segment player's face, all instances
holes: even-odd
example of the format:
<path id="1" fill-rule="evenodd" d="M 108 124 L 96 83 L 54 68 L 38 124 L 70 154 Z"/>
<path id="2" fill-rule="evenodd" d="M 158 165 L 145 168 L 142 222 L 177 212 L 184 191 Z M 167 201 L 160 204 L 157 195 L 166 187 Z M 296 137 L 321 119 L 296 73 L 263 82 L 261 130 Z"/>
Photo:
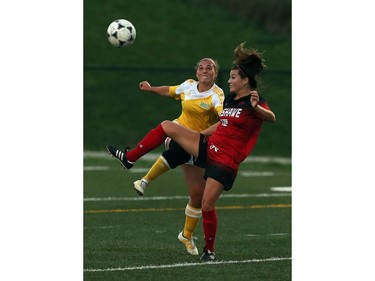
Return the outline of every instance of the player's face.
<path id="1" fill-rule="evenodd" d="M 200 83 L 208 83 L 213 84 L 216 78 L 216 69 L 214 64 L 211 60 L 207 59 L 204 59 L 200 61 L 197 67 L 196 74 L 197 78 Z"/>
<path id="2" fill-rule="evenodd" d="M 229 79 L 228 81 L 229 85 L 229 89 L 231 93 L 239 93 L 247 84 L 247 79 L 243 79 L 239 74 L 239 70 L 237 69 L 233 69 L 235 70 L 231 70 Z"/>

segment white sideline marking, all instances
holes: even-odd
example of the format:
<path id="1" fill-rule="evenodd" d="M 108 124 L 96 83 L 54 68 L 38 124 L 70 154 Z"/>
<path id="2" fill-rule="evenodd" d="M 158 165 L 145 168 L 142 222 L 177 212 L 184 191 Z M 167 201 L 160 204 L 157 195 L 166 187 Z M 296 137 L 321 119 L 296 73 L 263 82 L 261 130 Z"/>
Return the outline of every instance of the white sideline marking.
<path id="1" fill-rule="evenodd" d="M 259 156 L 250 156 L 246 158 L 244 162 L 247 163 L 270 163 L 287 164 L 291 164 L 291 158 L 283 157 L 277 157 Z"/>
<path id="2" fill-rule="evenodd" d="M 105 151 L 84 151 L 84 158 L 105 158 L 109 159 L 112 158 L 110 154 L 109 156 L 109 153 Z M 147 161 L 154 161 L 159 157 L 161 153 L 149 153 L 140 158 L 141 159 Z"/>
<path id="3" fill-rule="evenodd" d="M 240 176 L 249 177 L 260 177 L 273 176 L 276 174 L 272 172 L 262 171 L 249 171 L 247 172 L 240 172 L 239 174 Z M 112 169 L 109 167 L 111 166 L 84 166 L 84 171 L 104 171 Z M 129 170 L 129 173 L 145 173 L 150 169 L 148 168 L 133 168 Z"/>
<path id="4" fill-rule="evenodd" d="M 106 229 L 119 228 L 119 226 L 100 226 L 96 227 L 84 227 L 84 229 Z"/>
<path id="5" fill-rule="evenodd" d="M 290 234 L 288 233 L 272 233 L 268 234 L 247 234 L 246 236 L 252 237 L 259 236 L 285 236 Z"/>
<path id="6" fill-rule="evenodd" d="M 151 168 L 133 168 L 128 171 L 131 173 L 145 173 Z"/>
<path id="7" fill-rule="evenodd" d="M 156 200 L 154 201 L 161 200 L 168 200 L 185 199 L 183 200 L 189 199 L 189 196 L 155 196 L 151 197 L 113 197 L 91 198 L 84 198 L 84 201 L 149 201 Z M 292 193 L 261 193 L 259 194 L 222 194 L 220 198 L 239 198 L 260 197 L 290 197 Z"/>
<path id="8" fill-rule="evenodd" d="M 272 172 L 240 172 L 240 175 L 246 177 L 266 176 L 274 176 L 274 173 Z"/>
<path id="9" fill-rule="evenodd" d="M 174 264 L 156 265 L 141 266 L 131 267 L 116 268 L 98 269 L 84 269 L 84 272 L 98 272 L 119 271 L 142 270 L 147 269 L 154 269 L 173 268 L 180 267 L 203 266 L 213 265 L 230 264 L 234 264 L 253 263 L 266 262 L 281 261 L 290 260 L 293 258 L 289 257 L 270 257 L 272 258 L 260 259 L 243 260 L 221 261 L 206 262 L 192 263 L 178 263 Z"/>
<path id="10" fill-rule="evenodd" d="M 109 166 L 84 166 L 84 171 L 107 171 L 111 169 L 111 167 Z M 150 169 L 148 168 L 133 168 L 128 171 L 131 173 L 144 173 L 148 171 Z"/>
<path id="11" fill-rule="evenodd" d="M 84 169 L 84 171 L 99 171 L 110 170 L 109 166 L 85 166 Z"/>
<path id="12" fill-rule="evenodd" d="M 272 187 L 271 190 L 274 191 L 286 192 L 290 192 L 292 191 L 292 187 Z"/>
<path id="13" fill-rule="evenodd" d="M 279 157 L 257 156 L 250 156 L 243 162 L 252 163 L 272 163 L 287 164 L 291 164 L 291 158 L 285 157 Z M 111 157 L 108 152 L 104 151 L 84 151 L 84 158 L 111 158 Z M 140 158 L 141 160 L 148 161 L 154 161 L 159 157 L 161 153 L 152 153 L 152 152 L 147 154 Z"/>

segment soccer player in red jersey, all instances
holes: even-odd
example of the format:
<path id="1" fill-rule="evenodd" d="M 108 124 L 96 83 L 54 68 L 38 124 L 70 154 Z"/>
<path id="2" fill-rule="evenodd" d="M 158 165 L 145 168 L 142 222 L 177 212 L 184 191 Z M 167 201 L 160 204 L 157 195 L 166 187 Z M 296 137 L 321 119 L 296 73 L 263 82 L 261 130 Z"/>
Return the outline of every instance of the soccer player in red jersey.
<path id="1" fill-rule="evenodd" d="M 257 86 L 257 76 L 265 67 L 261 54 L 254 50 L 245 48 L 245 43 L 241 43 L 234 51 L 234 58 L 235 64 L 232 68 L 228 82 L 231 95 L 225 96 L 223 110 L 220 116 L 220 121 L 199 133 L 171 121 L 164 121 L 146 135 L 133 150 L 122 151 L 111 145 L 107 145 L 108 152 L 119 160 L 124 167 L 130 169 L 138 159 L 163 143 L 166 137 L 170 137 L 186 151 L 195 157 L 195 165 L 205 168 L 204 176 L 206 183 L 202 199 L 202 213 L 205 244 L 201 261 L 215 261 L 215 254 L 214 250 L 218 221 L 215 207 L 218 199 L 223 191 L 231 189 L 238 172 L 239 165 L 251 152 L 257 140 L 263 121 L 276 122 L 276 116 L 270 109 L 266 101 L 259 96 L 256 90 Z"/>

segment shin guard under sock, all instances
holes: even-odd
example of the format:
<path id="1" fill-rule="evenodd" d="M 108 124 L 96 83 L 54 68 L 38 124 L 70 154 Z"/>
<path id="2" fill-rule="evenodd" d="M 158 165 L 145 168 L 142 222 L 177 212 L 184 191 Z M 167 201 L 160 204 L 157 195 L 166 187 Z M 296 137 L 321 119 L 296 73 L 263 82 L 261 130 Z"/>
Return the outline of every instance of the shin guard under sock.
<path id="1" fill-rule="evenodd" d="M 196 208 L 192 207 L 189 203 L 186 205 L 185 212 L 185 223 L 183 233 L 184 238 L 192 239 L 193 232 L 194 232 L 197 226 L 202 215 L 202 213 L 201 208 Z"/>

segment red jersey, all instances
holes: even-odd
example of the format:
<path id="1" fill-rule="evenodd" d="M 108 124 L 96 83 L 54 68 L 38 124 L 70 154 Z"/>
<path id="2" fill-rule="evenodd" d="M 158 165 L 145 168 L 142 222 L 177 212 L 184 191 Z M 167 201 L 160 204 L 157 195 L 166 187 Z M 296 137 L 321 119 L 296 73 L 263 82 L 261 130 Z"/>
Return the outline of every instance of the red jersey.
<path id="1" fill-rule="evenodd" d="M 263 118 L 258 115 L 251 105 L 249 95 L 236 100 L 234 99 L 235 95 L 232 94 L 225 97 L 223 110 L 219 117 L 221 122 L 214 133 L 208 137 L 207 153 L 208 159 L 225 165 L 237 170 L 240 163 L 245 160 L 252 150 L 255 145 L 260 132 L 261 126 L 263 122 Z M 259 105 L 269 110 L 268 104 L 260 97 Z"/>

